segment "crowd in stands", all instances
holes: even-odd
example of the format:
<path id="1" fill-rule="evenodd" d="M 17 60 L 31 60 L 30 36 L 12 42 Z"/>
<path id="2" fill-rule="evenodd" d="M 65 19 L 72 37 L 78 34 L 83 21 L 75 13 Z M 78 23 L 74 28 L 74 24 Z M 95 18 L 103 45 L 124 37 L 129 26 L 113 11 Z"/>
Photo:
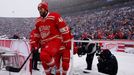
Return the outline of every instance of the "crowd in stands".
<path id="1" fill-rule="evenodd" d="M 75 16 L 65 16 L 65 18 L 67 22 L 70 26 L 71 28 L 72 26 L 73 34 L 77 36 L 76 37 L 82 34 L 82 33 L 86 33 L 88 34 L 90 38 L 97 39 L 112 39 L 110 40 L 115 39 L 134 39 L 134 7 L 133 5 L 130 6 L 128 6 L 115 8 L 108 7 L 110 8 L 106 10 L 92 11 L 90 13 L 90 11 L 86 13 Z"/>
<path id="2" fill-rule="evenodd" d="M 24 38 L 22 37 L 28 38 L 29 36 L 30 31 L 32 30 L 34 26 L 35 18 L 15 18 L 1 17 L 0 20 L 0 37 L 1 35 L 5 35 L 10 38 L 14 37 L 13 36 L 13 35 L 17 35 L 21 37 L 19 38 Z"/>
<path id="3" fill-rule="evenodd" d="M 103 10 L 99 10 L 85 11 L 80 14 L 76 15 L 65 16 L 63 17 L 66 21 L 67 23 L 71 28 L 72 32 L 75 36 L 76 40 L 77 39 L 84 33 L 87 33 L 90 38 L 97 39 L 112 39 L 110 40 L 117 39 L 130 39 L 130 40 L 134 39 L 134 5 L 129 5 L 131 6 L 115 7 L 117 8 L 111 7 L 107 7 L 107 9 Z M 29 37 L 29 33 L 34 26 L 34 22 L 35 18 L 23 18 L 25 19 L 19 18 L 0 18 L 0 35 L 4 35 L 5 34 L 10 37 L 15 34 L 19 34 L 19 36 L 23 36 L 27 38 Z"/>

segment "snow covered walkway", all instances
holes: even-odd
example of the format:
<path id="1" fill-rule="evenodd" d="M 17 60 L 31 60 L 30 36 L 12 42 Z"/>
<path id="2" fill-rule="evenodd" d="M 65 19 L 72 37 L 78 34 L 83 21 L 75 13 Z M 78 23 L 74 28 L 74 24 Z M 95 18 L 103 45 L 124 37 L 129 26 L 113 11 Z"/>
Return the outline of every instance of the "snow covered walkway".
<path id="1" fill-rule="evenodd" d="M 112 52 L 116 57 L 118 61 L 118 71 L 117 75 L 134 75 L 134 69 L 133 71 L 134 67 L 134 54 L 125 53 L 121 52 Z M 73 59 L 74 58 L 73 64 L 74 62 L 73 66 L 75 67 L 73 68 L 77 73 L 74 74 L 79 75 L 80 75 L 86 66 L 86 64 L 85 59 L 86 55 L 81 57 L 78 57 L 78 55 L 74 55 Z M 3 70 L 0 70 L 0 75 L 30 75 L 29 72 L 23 70 L 18 73 L 14 73 Z M 105 74 L 97 73 L 97 65 L 96 64 L 98 63 L 97 58 L 95 55 L 93 62 L 93 72 L 90 74 L 84 74 L 87 75 L 103 75 Z M 40 67 L 40 71 L 34 71 L 33 69 L 33 75 L 45 75 L 45 74 L 42 69 L 42 67 L 40 64 L 39 69 Z"/>

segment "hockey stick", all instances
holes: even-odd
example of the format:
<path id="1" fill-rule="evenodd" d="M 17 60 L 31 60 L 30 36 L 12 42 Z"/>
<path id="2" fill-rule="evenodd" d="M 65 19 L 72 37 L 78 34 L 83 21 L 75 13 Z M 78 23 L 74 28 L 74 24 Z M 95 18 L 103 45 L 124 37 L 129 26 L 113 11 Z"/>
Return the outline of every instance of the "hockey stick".
<path id="1" fill-rule="evenodd" d="M 19 72 L 23 67 L 26 63 L 30 57 L 34 50 L 33 48 L 31 52 L 32 53 L 30 53 L 20 68 L 16 68 L 12 66 L 6 66 L 6 70 L 12 72 Z"/>

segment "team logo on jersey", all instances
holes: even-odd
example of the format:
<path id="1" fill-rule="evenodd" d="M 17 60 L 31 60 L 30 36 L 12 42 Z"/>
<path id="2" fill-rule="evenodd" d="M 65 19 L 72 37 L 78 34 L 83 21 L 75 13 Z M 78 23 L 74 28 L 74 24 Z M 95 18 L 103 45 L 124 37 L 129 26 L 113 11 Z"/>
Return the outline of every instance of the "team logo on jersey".
<path id="1" fill-rule="evenodd" d="M 42 38 L 46 38 L 50 33 L 50 26 L 48 25 L 44 25 L 46 26 L 40 26 L 39 28 L 40 34 Z"/>

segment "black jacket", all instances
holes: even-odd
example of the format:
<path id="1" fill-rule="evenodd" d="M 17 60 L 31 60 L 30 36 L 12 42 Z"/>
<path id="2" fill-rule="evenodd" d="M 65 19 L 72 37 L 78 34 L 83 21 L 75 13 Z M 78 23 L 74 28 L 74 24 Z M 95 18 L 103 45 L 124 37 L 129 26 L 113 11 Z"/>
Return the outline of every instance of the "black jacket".
<path id="1" fill-rule="evenodd" d="M 100 55 L 100 59 L 98 59 L 98 63 L 99 61 L 98 65 L 97 63 L 98 71 L 104 73 L 111 75 L 116 75 L 118 70 L 118 63 L 116 58 L 112 53 L 111 55 L 111 51 L 108 55 L 108 53 L 104 54 L 106 53 L 101 53 L 104 55 Z"/>

